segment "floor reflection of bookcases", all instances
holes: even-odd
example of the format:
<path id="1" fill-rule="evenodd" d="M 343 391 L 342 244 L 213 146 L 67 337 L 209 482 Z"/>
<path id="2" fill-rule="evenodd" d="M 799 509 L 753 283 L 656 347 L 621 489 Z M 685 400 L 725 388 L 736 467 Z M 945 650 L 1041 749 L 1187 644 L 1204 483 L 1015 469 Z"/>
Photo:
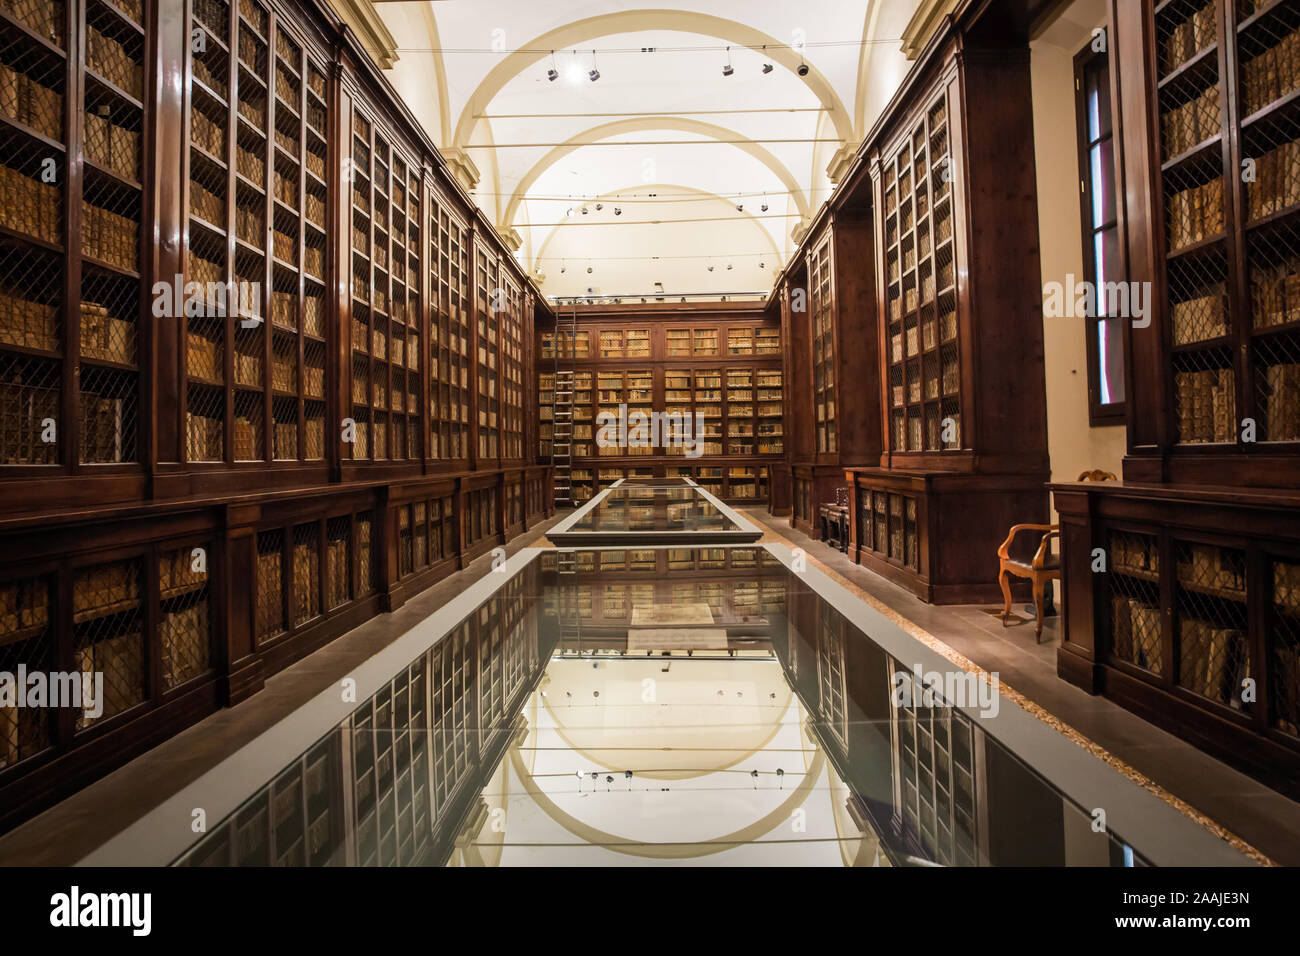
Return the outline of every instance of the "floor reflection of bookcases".
<path id="1" fill-rule="evenodd" d="M 894 745 L 895 815 L 908 835 L 916 841 L 924 855 L 938 864 L 950 866 L 972 866 L 979 862 L 977 835 L 977 805 L 975 739 L 969 718 L 962 712 L 926 698 L 927 691 L 908 670 L 891 660 L 890 674 L 899 674 L 904 705 L 891 708 L 891 733 Z"/>

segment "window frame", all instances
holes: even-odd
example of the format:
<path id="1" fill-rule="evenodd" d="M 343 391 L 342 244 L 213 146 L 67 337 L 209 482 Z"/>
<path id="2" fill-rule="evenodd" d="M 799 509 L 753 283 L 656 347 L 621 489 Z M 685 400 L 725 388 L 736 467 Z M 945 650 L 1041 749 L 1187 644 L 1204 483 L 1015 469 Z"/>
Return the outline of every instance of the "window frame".
<path id="1" fill-rule="evenodd" d="M 1073 65 L 1078 173 L 1080 186 L 1080 223 L 1084 278 L 1096 288 L 1096 264 L 1094 256 L 1094 243 L 1097 236 L 1111 229 L 1115 229 L 1117 254 L 1117 275 L 1124 275 L 1125 243 L 1118 170 L 1120 142 L 1117 135 L 1114 95 L 1114 79 L 1109 52 L 1110 29 L 1104 32 L 1106 43 L 1103 50 L 1094 50 L 1092 39 L 1074 56 Z M 1085 320 L 1085 334 L 1089 423 L 1091 427 L 1120 425 L 1127 422 L 1128 354 L 1126 338 L 1121 329 L 1120 342 L 1121 369 L 1120 378 L 1126 388 L 1124 401 L 1101 403 L 1101 356 L 1098 344 L 1098 333 L 1104 316 L 1088 316 Z M 1090 154 L 1092 149 L 1107 142 L 1111 144 L 1110 182 L 1115 201 L 1114 215 L 1099 226 L 1092 225 L 1093 192 L 1090 173 Z M 1100 76 L 1111 119 L 1108 132 L 1094 140 L 1089 136 L 1087 93 L 1087 78 L 1092 75 Z M 1109 318 L 1112 322 L 1123 323 L 1123 318 Z"/>

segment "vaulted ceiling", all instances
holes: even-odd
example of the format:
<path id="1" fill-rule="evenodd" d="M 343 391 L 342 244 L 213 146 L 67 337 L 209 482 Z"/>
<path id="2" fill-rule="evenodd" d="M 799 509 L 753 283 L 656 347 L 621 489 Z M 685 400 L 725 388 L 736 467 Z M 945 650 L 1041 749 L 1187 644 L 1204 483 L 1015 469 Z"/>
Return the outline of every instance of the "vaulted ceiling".
<path id="1" fill-rule="evenodd" d="M 335 0 L 336 9 L 353 25 L 490 220 L 519 246 L 518 258 L 551 295 L 609 295 L 765 292 L 795 246 L 797 232 L 831 193 L 835 168 L 856 146 L 904 75 L 919 34 L 952 0 L 694 0 L 690 9 L 649 8 L 636 0 Z"/>

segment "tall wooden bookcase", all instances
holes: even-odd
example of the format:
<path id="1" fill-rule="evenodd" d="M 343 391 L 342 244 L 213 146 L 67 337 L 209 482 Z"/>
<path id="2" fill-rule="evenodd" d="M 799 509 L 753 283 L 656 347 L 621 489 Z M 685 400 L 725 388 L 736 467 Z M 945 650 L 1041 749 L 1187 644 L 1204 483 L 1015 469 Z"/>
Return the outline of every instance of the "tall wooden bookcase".
<path id="1" fill-rule="evenodd" d="M 851 494 L 851 557 L 934 603 L 994 602 L 1002 598 L 994 575 L 997 548 L 1013 524 L 1046 522 L 1048 469 L 1043 348 L 1028 51 L 986 46 L 1000 41 L 959 36 L 951 23 L 939 31 L 869 138 L 843 188 L 851 195 L 869 177 L 877 253 L 875 294 L 879 459 L 845 471 Z"/>
<path id="2" fill-rule="evenodd" d="M 538 461 L 550 461 L 555 368 L 574 368 L 573 423 L 573 486 L 575 500 L 583 501 L 620 477 L 685 476 L 735 504 L 767 502 L 772 474 L 785 458 L 785 395 L 781 332 L 773 311 L 753 302 L 590 304 L 577 306 L 576 343 L 550 324 L 538 325 L 535 366 L 541 416 L 536 445 Z M 600 412 L 616 415 L 623 404 L 630 413 L 664 411 L 701 421 L 700 454 L 692 458 L 681 444 L 662 442 L 654 447 L 598 446 Z M 570 310 L 573 305 L 559 304 L 557 310 Z"/>
<path id="3" fill-rule="evenodd" d="M 1067 680 L 1110 697 L 1288 793 L 1300 795 L 1300 524 L 1300 310 L 1300 16 L 1294 4 L 1261 0 L 1148 0 L 1112 4 L 1117 152 L 1128 277 L 1155 290 L 1151 323 L 1126 329 L 1128 447 L 1122 483 L 1053 485 L 1062 527 L 1065 640 L 1058 653 L 1058 672 Z M 1105 571 L 1095 573 L 1097 553 L 1106 558 Z"/>
<path id="4" fill-rule="evenodd" d="M 9 147 L 0 163 L 0 617 L 0 669 L 102 670 L 108 695 L 104 715 L 88 722 L 67 710 L 34 718 L 0 709 L 0 828 L 12 824 L 214 710 L 258 691 L 268 676 L 522 531 L 550 511 L 549 470 L 532 459 L 533 326 L 550 309 L 368 56 L 325 5 L 308 0 L 14 0 L 0 7 L 0 133 Z M 491 258 L 501 412 L 496 454 L 479 457 L 480 325 L 473 289 L 475 251 Z"/>
<path id="5" fill-rule="evenodd" d="M 818 505 L 836 500 L 836 488 L 842 488 L 844 466 L 873 463 L 880 454 L 878 386 L 873 375 L 877 336 L 875 280 L 873 263 L 875 245 L 868 206 L 860 193 L 840 194 L 810 226 L 799 255 L 778 283 L 784 337 L 789 342 L 784 371 L 788 385 L 789 453 L 781 488 L 789 487 L 792 524 L 819 536 Z"/>

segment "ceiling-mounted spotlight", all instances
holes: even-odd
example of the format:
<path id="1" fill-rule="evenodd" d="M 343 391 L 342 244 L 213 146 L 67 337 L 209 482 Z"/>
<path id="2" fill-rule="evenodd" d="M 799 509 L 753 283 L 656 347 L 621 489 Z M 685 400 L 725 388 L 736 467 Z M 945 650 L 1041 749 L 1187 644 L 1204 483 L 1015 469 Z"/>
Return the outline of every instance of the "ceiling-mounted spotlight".
<path id="1" fill-rule="evenodd" d="M 727 270 L 730 271 L 733 269 L 733 265 L 729 262 L 726 267 Z"/>
<path id="2" fill-rule="evenodd" d="M 761 204 L 760 209 L 762 212 L 766 212 L 769 208 L 768 204 L 765 203 Z"/>
<path id="3" fill-rule="evenodd" d="M 555 82 L 553 81 L 557 80 L 559 75 L 557 70 L 553 67 L 548 69 L 546 74 L 548 81 Z"/>
<path id="4" fill-rule="evenodd" d="M 594 271 L 591 265 L 588 265 L 587 270 L 586 270 L 588 274 L 590 274 Z"/>
<path id="5" fill-rule="evenodd" d="M 572 207 L 569 207 L 565 212 L 566 217 L 571 217 L 574 211 Z"/>
<path id="6" fill-rule="evenodd" d="M 566 271 L 566 265 L 563 259 L 562 261 L 562 265 L 560 270 L 560 274 L 564 274 Z"/>
<path id="7" fill-rule="evenodd" d="M 802 77 L 806 77 L 810 70 L 809 66 L 801 58 L 801 62 L 796 71 L 798 76 Z"/>
<path id="8" fill-rule="evenodd" d="M 710 264 L 707 267 L 707 271 L 712 272 L 713 272 L 715 268 L 714 265 Z"/>
<path id="9" fill-rule="evenodd" d="M 614 211 L 614 215 L 617 216 L 621 215 L 621 208 L 615 206 Z"/>
<path id="10" fill-rule="evenodd" d="M 744 209 L 743 203 L 739 203 L 735 206 L 738 212 L 743 212 L 743 207 Z"/>
<path id="11" fill-rule="evenodd" d="M 759 266 L 760 270 L 765 268 L 765 262 L 761 261 L 760 261 Z"/>
<path id="12" fill-rule="evenodd" d="M 587 207 L 583 206 L 581 209 L 581 214 L 583 215 L 587 215 L 589 211 Z"/>
<path id="13" fill-rule="evenodd" d="M 734 74 L 734 69 L 731 62 L 730 55 L 730 48 L 729 45 L 726 49 L 727 55 L 727 61 L 722 70 L 722 74 L 724 77 L 728 77 Z"/>
<path id="14" fill-rule="evenodd" d="M 771 63 L 763 63 L 761 70 L 764 75 L 769 74 L 773 71 L 774 67 Z"/>
<path id="15" fill-rule="evenodd" d="M 597 67 L 596 62 L 595 50 L 592 51 L 593 61 L 592 69 L 589 71 L 588 76 L 592 83 L 600 79 L 600 73 Z"/>
<path id="16" fill-rule="evenodd" d="M 595 210 L 599 211 L 603 210 L 603 204 L 598 202 L 595 206 Z"/>

